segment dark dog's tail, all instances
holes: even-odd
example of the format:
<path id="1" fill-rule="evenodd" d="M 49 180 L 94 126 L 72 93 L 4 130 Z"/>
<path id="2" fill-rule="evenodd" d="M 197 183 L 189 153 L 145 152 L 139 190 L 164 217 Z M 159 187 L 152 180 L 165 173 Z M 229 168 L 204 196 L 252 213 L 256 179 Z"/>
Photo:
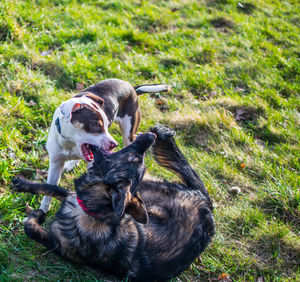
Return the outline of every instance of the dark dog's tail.
<path id="1" fill-rule="evenodd" d="M 144 85 L 139 85 L 134 87 L 135 90 L 138 95 L 140 95 L 146 93 L 154 93 L 165 92 L 169 92 L 171 88 L 170 85 L 166 84 L 146 84 Z"/>
<path id="2" fill-rule="evenodd" d="M 193 168 L 189 164 L 185 157 L 179 149 L 174 139 L 175 131 L 170 128 L 159 125 L 155 126 L 149 130 L 157 135 L 156 142 L 152 146 L 152 151 L 157 162 L 164 167 L 172 171 L 177 174 L 186 185 L 188 188 L 195 190 L 200 190 L 203 195 L 210 203 L 212 209 L 212 203 L 209 194 L 200 178 Z"/>

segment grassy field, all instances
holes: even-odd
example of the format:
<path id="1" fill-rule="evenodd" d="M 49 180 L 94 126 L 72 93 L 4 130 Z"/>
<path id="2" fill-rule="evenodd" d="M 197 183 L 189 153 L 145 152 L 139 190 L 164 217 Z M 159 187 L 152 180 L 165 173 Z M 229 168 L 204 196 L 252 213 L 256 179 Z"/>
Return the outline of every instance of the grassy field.
<path id="1" fill-rule="evenodd" d="M 26 237 L 22 227 L 26 202 L 35 207 L 39 207 L 40 197 L 21 194 L 11 194 L 9 190 L 10 179 L 18 173 L 32 180 L 45 181 L 48 160 L 45 144 L 53 112 L 58 105 L 82 89 L 101 80 L 112 77 L 130 81 L 133 85 L 164 82 L 172 85 L 172 93 L 140 96 L 143 119 L 139 131 L 145 131 L 157 122 L 169 125 L 176 130 L 178 143 L 192 165 L 200 175 L 214 201 L 217 232 L 209 248 L 176 281 L 300 281 L 300 179 L 299 175 L 300 103 L 300 7 L 298 1 L 260 0 L 204 0 L 152 1 L 48 0 L 1 0 L 0 5 L 0 238 L 0 281 L 32 280 L 93 281 L 104 279 L 102 275 L 88 268 L 71 264 L 57 257 Z M 159 168 L 149 154 L 145 163 L 152 174 L 172 180 L 177 180 L 174 175 Z M 61 185 L 72 189 L 73 179 L 85 171 L 83 162 L 74 172 L 63 174 Z M 113 125 L 110 131 L 117 140 L 121 142 L 118 126 Z M 54 202 L 48 220 L 48 225 L 59 206 L 58 202 Z M 242 191 L 235 195 L 236 186 Z"/>

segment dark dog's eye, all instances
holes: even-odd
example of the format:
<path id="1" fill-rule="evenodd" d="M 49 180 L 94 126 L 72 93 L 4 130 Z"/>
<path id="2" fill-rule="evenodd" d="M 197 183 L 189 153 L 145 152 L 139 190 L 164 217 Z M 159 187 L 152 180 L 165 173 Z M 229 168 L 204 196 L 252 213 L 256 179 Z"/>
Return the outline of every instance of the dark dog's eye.
<path id="1" fill-rule="evenodd" d="M 134 155 L 130 156 L 128 158 L 129 163 L 130 162 L 139 162 L 140 160 L 141 159 L 137 156 Z"/>

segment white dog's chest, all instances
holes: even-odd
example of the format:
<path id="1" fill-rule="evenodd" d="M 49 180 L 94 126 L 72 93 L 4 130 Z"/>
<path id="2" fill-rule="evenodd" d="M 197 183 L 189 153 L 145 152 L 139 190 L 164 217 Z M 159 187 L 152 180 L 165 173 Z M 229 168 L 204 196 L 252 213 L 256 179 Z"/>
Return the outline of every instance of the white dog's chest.
<path id="1" fill-rule="evenodd" d="M 65 140 L 63 137 L 59 136 L 58 139 L 58 143 L 61 147 L 61 151 L 60 153 L 62 157 L 66 160 L 71 160 L 82 159 L 81 154 L 77 147 L 75 143 Z"/>

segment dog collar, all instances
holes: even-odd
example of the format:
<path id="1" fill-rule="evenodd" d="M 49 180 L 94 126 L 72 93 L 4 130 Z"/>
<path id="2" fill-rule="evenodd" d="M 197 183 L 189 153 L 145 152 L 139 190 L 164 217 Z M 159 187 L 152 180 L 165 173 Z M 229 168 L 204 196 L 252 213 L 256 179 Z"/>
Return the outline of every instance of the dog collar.
<path id="1" fill-rule="evenodd" d="M 70 142 L 72 142 L 70 140 L 63 135 L 61 133 L 61 129 L 60 120 L 58 116 L 55 121 L 55 125 L 59 134 L 65 139 Z"/>
<path id="2" fill-rule="evenodd" d="M 85 213 L 96 219 L 100 219 L 101 217 L 100 215 L 93 212 L 89 211 L 86 205 L 83 200 L 81 200 L 77 195 L 77 201 L 79 205 Z"/>
<path id="3" fill-rule="evenodd" d="M 59 132 L 60 135 L 61 133 L 61 128 L 59 118 L 58 116 L 56 120 L 55 119 L 55 124 L 58 132 Z"/>

